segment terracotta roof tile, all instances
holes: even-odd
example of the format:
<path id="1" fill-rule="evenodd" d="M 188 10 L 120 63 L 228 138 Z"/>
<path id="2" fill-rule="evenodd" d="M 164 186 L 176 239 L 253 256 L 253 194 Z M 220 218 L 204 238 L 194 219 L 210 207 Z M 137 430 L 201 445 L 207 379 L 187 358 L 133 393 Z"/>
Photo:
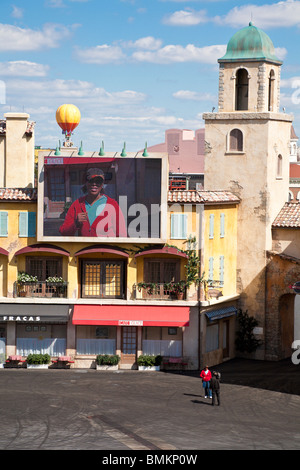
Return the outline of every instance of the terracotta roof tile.
<path id="1" fill-rule="evenodd" d="M 211 191 L 183 190 L 181 191 L 176 190 L 172 191 L 168 191 L 168 202 L 171 203 L 184 203 L 182 202 L 191 203 L 213 204 L 220 203 L 239 203 L 240 199 L 236 195 L 229 191 Z"/>
<path id="2" fill-rule="evenodd" d="M 0 201 L 27 201 L 36 202 L 37 198 L 37 189 L 35 188 L 0 188 Z"/>
<path id="3" fill-rule="evenodd" d="M 277 227 L 296 228 L 300 227 L 300 203 L 296 202 L 298 203 L 285 203 L 285 204 L 274 221 L 272 225 L 272 227 Z"/>

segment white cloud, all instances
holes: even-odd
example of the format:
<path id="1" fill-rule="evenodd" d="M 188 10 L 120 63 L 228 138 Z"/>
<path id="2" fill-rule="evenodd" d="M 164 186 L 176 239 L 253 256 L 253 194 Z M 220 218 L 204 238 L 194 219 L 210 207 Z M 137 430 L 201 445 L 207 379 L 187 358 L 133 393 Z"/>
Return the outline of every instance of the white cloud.
<path id="1" fill-rule="evenodd" d="M 183 100 L 202 101 L 215 101 L 217 97 L 209 93 L 201 93 L 193 91 L 185 90 L 180 90 L 176 92 L 172 95 L 177 99 Z"/>
<path id="2" fill-rule="evenodd" d="M 0 62 L 0 77 L 7 76 L 13 76 L 18 77 L 16 76 L 31 77 L 43 77 L 47 75 L 49 68 L 49 66 L 27 61 L 12 61 L 8 62 Z"/>
<path id="3" fill-rule="evenodd" d="M 192 26 L 207 22 L 208 20 L 206 16 L 206 10 L 196 11 L 187 9 L 183 10 L 177 11 L 170 15 L 166 16 L 163 20 L 164 24 L 175 26 Z"/>
<path id="4" fill-rule="evenodd" d="M 79 60 L 84 63 L 97 64 L 102 64 L 118 62 L 123 60 L 127 57 L 123 53 L 121 48 L 118 46 L 110 46 L 106 44 L 84 49 L 77 48 L 75 52 L 76 55 Z"/>
<path id="5" fill-rule="evenodd" d="M 162 41 L 151 36 L 147 36 L 149 37 L 144 37 L 139 39 L 135 41 L 131 41 L 123 42 L 122 45 L 123 47 L 139 49 L 148 50 L 156 50 L 160 48 L 162 44 Z"/>
<path id="6" fill-rule="evenodd" d="M 211 64 L 216 62 L 218 58 L 225 54 L 226 50 L 226 45 L 216 45 L 199 48 L 192 44 L 188 44 L 187 46 L 175 45 L 168 45 L 154 52 L 150 52 L 144 51 L 136 52 L 131 56 L 138 61 L 165 64 L 190 62 L 207 63 Z"/>
<path id="7" fill-rule="evenodd" d="M 45 48 L 54 48 L 58 47 L 61 40 L 70 36 L 71 32 L 69 28 L 65 26 L 57 24 L 45 24 L 42 30 L 35 30 L 26 28 L 22 28 L 8 24 L 0 24 L 0 51 L 26 51 L 39 50 Z"/>
<path id="8" fill-rule="evenodd" d="M 249 19 L 253 18 L 253 23 L 254 25 L 264 29 L 275 27 L 287 27 L 298 26 L 300 22 L 300 1 L 296 0 L 287 0 L 272 4 L 256 5 L 250 4 L 234 7 L 227 15 L 220 17 L 215 17 L 215 21 L 221 24 L 229 25 L 233 27 L 240 27 L 245 26 L 249 23 Z"/>

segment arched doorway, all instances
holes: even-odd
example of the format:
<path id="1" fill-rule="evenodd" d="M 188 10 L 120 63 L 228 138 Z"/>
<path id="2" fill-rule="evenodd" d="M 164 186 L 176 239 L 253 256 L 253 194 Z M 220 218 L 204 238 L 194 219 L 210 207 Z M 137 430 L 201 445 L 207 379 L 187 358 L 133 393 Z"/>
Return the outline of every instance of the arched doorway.
<path id="1" fill-rule="evenodd" d="M 237 111 L 244 110 L 248 110 L 248 105 L 249 83 L 249 78 L 247 70 L 243 68 L 239 69 L 236 75 L 236 109 Z"/>
<path id="2" fill-rule="evenodd" d="M 281 345 L 281 359 L 291 357 L 292 351 L 292 344 L 294 340 L 294 317 L 295 295 L 293 294 L 285 294 L 280 297 L 279 302 L 280 327 Z"/>

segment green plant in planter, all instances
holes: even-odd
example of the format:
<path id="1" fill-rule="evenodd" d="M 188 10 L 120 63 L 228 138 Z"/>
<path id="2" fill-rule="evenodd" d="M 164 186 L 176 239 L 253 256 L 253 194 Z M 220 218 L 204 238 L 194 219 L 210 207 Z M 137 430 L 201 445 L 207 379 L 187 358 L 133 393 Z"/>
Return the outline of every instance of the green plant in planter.
<path id="1" fill-rule="evenodd" d="M 116 365 L 119 363 L 120 359 L 121 358 L 117 355 L 97 355 L 96 360 L 97 365 Z"/>
<path id="2" fill-rule="evenodd" d="M 239 328 L 236 334 L 236 342 L 235 340 L 236 349 L 241 352 L 251 353 L 255 351 L 262 343 L 262 341 L 257 339 L 254 334 L 253 329 L 259 324 L 255 318 L 248 315 L 248 311 L 244 312 L 240 309 L 237 314 L 237 319 L 239 324 Z"/>
<path id="3" fill-rule="evenodd" d="M 157 286 L 157 283 L 151 283 L 143 282 L 139 282 L 138 284 L 137 282 L 137 287 L 140 292 L 143 289 L 145 289 L 148 295 L 153 295 L 154 292 Z"/>
<path id="4" fill-rule="evenodd" d="M 30 283 L 34 283 L 38 282 L 38 280 L 37 276 L 33 276 L 28 274 L 24 272 L 19 272 L 17 278 L 17 283 L 20 284 Z"/>
<path id="5" fill-rule="evenodd" d="M 64 284 L 65 282 L 63 278 L 62 277 L 52 276 L 54 277 L 49 277 L 46 279 L 46 283 L 59 284 Z"/>
<path id="6" fill-rule="evenodd" d="M 174 282 L 166 283 L 164 285 L 164 290 L 168 291 L 171 293 L 175 294 L 184 293 L 186 289 L 187 285 L 186 281 L 182 280 L 178 282 Z"/>
<path id="7" fill-rule="evenodd" d="M 157 356 L 151 355 L 140 355 L 137 360 L 138 365 L 147 367 L 160 366 L 162 361 L 162 356 L 158 355 Z"/>
<path id="8" fill-rule="evenodd" d="M 36 364 L 34 365 L 41 364 L 49 364 L 51 359 L 51 358 L 49 354 L 29 354 L 26 360 L 28 364 Z"/>

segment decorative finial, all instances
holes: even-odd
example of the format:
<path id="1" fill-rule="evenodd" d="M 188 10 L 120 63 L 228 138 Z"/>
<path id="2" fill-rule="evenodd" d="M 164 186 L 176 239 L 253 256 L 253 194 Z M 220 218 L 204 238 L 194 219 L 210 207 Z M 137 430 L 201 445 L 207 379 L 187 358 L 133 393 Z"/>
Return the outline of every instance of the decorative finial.
<path id="1" fill-rule="evenodd" d="M 127 156 L 126 149 L 126 142 L 124 142 L 124 145 L 121 153 L 121 157 L 126 157 Z"/>
<path id="2" fill-rule="evenodd" d="M 54 155 L 57 156 L 61 155 L 60 148 L 61 144 L 60 146 L 60 140 L 59 142 L 59 146 L 56 147 L 56 150 Z"/>
<path id="3" fill-rule="evenodd" d="M 82 142 L 81 140 L 81 145 L 79 150 L 78 155 L 83 156 L 84 154 L 82 146 Z"/>
<path id="4" fill-rule="evenodd" d="M 104 148 L 104 143 L 102 140 L 102 145 L 99 152 L 99 156 L 104 156 L 105 155 Z"/>
<path id="5" fill-rule="evenodd" d="M 147 143 L 146 141 L 144 151 L 142 155 L 142 156 L 146 157 L 149 156 L 147 149 Z"/>

